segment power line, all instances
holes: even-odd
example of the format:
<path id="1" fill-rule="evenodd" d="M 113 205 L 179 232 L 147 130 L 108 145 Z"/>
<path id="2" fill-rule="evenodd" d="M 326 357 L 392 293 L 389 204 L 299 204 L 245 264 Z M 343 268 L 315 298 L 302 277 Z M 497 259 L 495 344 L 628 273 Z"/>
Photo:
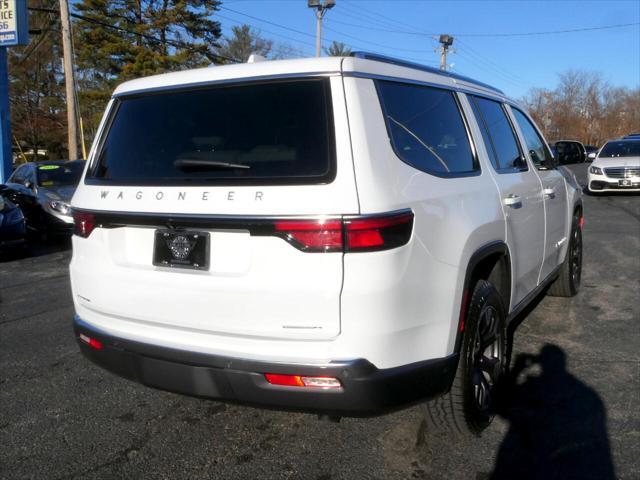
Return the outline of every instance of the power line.
<path id="1" fill-rule="evenodd" d="M 512 33 L 475 33 L 456 34 L 456 36 L 475 37 L 504 37 L 527 36 L 533 36 L 548 35 L 580 32 L 621 28 L 640 25 L 640 22 L 631 23 L 619 24 L 595 27 L 589 27 L 569 29 L 551 31 Z"/>
<path id="2" fill-rule="evenodd" d="M 424 50 L 420 50 L 401 48 L 394 47 L 373 42 L 364 40 L 359 37 L 344 33 L 329 27 L 324 27 L 328 30 L 345 37 L 354 39 L 365 42 L 368 44 L 376 46 L 382 48 L 397 51 L 403 51 L 411 53 L 428 53 Z M 327 22 L 332 24 L 333 20 L 332 19 Z"/>
<path id="3" fill-rule="evenodd" d="M 226 7 L 222 6 L 220 8 L 251 19 L 260 22 L 266 23 L 299 34 L 314 38 L 315 36 L 306 32 L 302 31 L 277 23 L 261 18 Z M 370 42 L 348 34 L 345 34 L 334 29 L 327 27 L 325 28 L 339 35 L 356 39 L 368 44 L 377 46 L 391 51 L 406 50 L 404 49 L 398 49 L 385 45 Z M 370 50 L 366 46 L 356 45 L 350 42 L 346 42 L 352 48 L 364 50 Z M 398 57 L 408 60 L 415 60 L 423 62 L 425 61 L 423 59 L 419 59 L 404 57 Z M 425 51 L 410 50 L 417 53 L 422 53 Z M 335 40 L 327 37 L 325 41 L 333 41 Z"/>
<path id="4" fill-rule="evenodd" d="M 358 20 L 360 16 L 361 17 L 367 18 L 371 21 L 378 23 L 379 25 L 390 26 L 393 28 L 397 28 L 394 24 L 420 32 L 423 28 L 416 27 L 394 19 L 374 11 L 370 9 L 364 10 L 348 2 L 342 2 L 341 4 L 347 7 L 348 10 L 355 11 L 358 16 Z M 379 20 L 377 17 L 381 18 L 383 20 Z"/>
<path id="5" fill-rule="evenodd" d="M 309 37 L 314 38 L 315 40 L 315 35 L 302 31 L 280 24 L 256 17 L 224 6 L 220 6 L 221 9 L 235 13 L 252 19 L 258 21 L 272 25 L 295 33 Z"/>
<path id="6" fill-rule="evenodd" d="M 618 24 L 593 27 L 587 27 L 548 31 L 531 32 L 479 33 L 453 33 L 452 35 L 456 37 L 506 37 L 529 36 L 535 36 L 574 33 L 630 27 L 640 25 L 640 22 Z M 437 34 L 432 32 L 422 32 L 383 28 L 366 25 L 350 23 L 334 19 L 332 21 L 336 23 L 340 23 L 351 27 L 369 30 L 374 30 L 392 33 L 416 36 L 432 36 Z"/>
<path id="7" fill-rule="evenodd" d="M 264 29 L 264 28 L 249 24 L 240 20 L 225 16 L 218 13 L 215 16 L 240 25 L 248 25 L 262 32 L 268 33 L 268 34 L 283 38 L 290 41 L 309 47 L 316 47 L 312 43 L 303 41 L 302 40 L 268 30 Z"/>
<path id="8" fill-rule="evenodd" d="M 482 55 L 475 50 L 465 41 L 457 40 L 461 47 L 458 52 L 465 52 L 473 56 L 491 68 L 499 74 L 510 77 L 514 81 L 515 81 L 519 84 L 528 84 L 527 80 L 519 76 L 514 74 L 497 63 Z"/>

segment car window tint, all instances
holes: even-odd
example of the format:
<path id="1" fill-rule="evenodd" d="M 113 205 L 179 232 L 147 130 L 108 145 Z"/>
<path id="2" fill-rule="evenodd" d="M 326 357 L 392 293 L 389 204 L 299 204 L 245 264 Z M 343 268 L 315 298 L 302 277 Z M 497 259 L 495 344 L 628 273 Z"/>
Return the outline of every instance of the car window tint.
<path id="1" fill-rule="evenodd" d="M 613 157 L 627 157 L 640 156 L 640 141 L 626 140 L 620 141 L 609 141 L 603 148 L 599 155 L 600 158 Z"/>
<path id="2" fill-rule="evenodd" d="M 392 146 L 401 160 L 419 170 L 443 176 L 468 173 L 479 170 L 472 151 L 464 121 L 453 92 L 435 88 L 388 81 L 376 81 Z"/>
<path id="3" fill-rule="evenodd" d="M 497 171 L 520 171 L 528 169 L 526 163 L 523 159 L 513 130 L 504 110 L 499 102 L 494 101 L 479 97 L 472 96 L 470 100 L 477 118 L 488 151 L 494 149 L 489 154 L 491 160 Z"/>
<path id="4" fill-rule="evenodd" d="M 513 113 L 523 135 L 527 150 L 532 161 L 537 167 L 544 165 L 551 166 L 551 155 L 547 147 L 545 142 L 531 122 L 519 109 L 512 108 Z M 571 155 L 577 155 L 578 151 L 575 144 L 570 143 Z"/>
<path id="5" fill-rule="evenodd" d="M 97 183 L 156 185 L 189 184 L 250 184 L 329 183 L 335 176 L 335 155 L 329 79 L 301 79 L 293 80 L 216 86 L 138 95 L 120 98 L 96 163 L 86 176 Z"/>
<path id="6" fill-rule="evenodd" d="M 24 182 L 26 173 L 27 171 L 27 167 L 26 165 L 22 165 L 16 170 L 10 178 L 9 181 L 11 183 L 16 183 L 16 184 Z"/>
<path id="7" fill-rule="evenodd" d="M 77 185 L 82 174 L 84 166 L 83 167 L 83 162 L 70 162 L 63 164 L 47 164 L 39 165 L 37 171 L 37 185 L 48 187 L 55 186 L 66 186 Z"/>

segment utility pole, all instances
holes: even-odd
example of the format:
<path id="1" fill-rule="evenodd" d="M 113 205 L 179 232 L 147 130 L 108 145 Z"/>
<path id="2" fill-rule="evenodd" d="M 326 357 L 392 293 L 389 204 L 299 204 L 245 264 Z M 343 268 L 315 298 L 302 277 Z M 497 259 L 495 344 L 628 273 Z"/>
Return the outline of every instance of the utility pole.
<path id="1" fill-rule="evenodd" d="M 335 0 L 308 0 L 308 7 L 316 9 L 316 13 L 315 11 L 317 21 L 316 26 L 316 57 L 321 57 L 321 36 L 322 20 L 327 10 L 333 8 L 335 5 Z"/>
<path id="2" fill-rule="evenodd" d="M 60 8 L 62 32 L 63 53 L 64 61 L 64 72 L 66 92 L 67 115 L 68 129 L 68 155 L 71 160 L 78 159 L 78 146 L 77 142 L 78 136 L 77 115 L 76 108 L 77 102 L 76 97 L 73 58 L 71 34 L 71 25 L 69 13 L 68 0 L 59 0 Z"/>
<path id="3" fill-rule="evenodd" d="M 446 71 L 447 67 L 447 55 L 454 41 L 454 37 L 445 34 L 441 34 L 439 38 L 439 42 L 440 42 L 442 46 L 440 50 L 441 54 L 440 67 L 441 70 Z"/>

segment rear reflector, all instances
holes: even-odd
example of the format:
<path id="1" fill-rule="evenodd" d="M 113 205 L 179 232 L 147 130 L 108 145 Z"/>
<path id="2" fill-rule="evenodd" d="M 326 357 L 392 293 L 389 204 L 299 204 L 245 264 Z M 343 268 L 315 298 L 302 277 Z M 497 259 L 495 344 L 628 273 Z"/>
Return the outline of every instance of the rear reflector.
<path id="1" fill-rule="evenodd" d="M 272 374 L 266 373 L 265 377 L 268 382 L 273 385 L 298 387 L 317 388 L 327 389 L 334 388 L 341 388 L 341 383 L 337 378 L 331 377 L 319 376 L 315 377 L 294 375 Z"/>
<path id="2" fill-rule="evenodd" d="M 274 223 L 275 235 L 284 239 L 300 250 L 307 252 L 357 252 L 386 250 L 405 245 L 410 239 L 412 231 L 414 214 L 408 211 L 402 211 L 377 215 L 358 217 L 346 217 L 339 219 L 282 220 Z M 260 235 L 269 235 L 269 231 L 262 231 Z"/>
<path id="3" fill-rule="evenodd" d="M 87 336 L 81 333 L 79 336 L 80 340 L 96 350 L 99 350 L 103 348 L 103 344 L 100 341 L 93 338 Z"/>
<path id="4" fill-rule="evenodd" d="M 81 237 L 86 238 L 91 234 L 95 227 L 95 217 L 92 213 L 82 212 L 77 211 L 73 210 L 74 228 L 74 234 Z"/>

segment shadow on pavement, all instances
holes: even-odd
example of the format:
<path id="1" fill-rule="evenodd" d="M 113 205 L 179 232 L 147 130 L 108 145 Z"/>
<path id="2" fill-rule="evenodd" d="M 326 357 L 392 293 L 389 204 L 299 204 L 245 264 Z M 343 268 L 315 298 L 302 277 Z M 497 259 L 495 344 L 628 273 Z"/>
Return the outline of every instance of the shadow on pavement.
<path id="1" fill-rule="evenodd" d="M 66 251 L 71 249 L 71 238 L 67 236 L 60 237 L 54 237 L 45 241 L 39 240 L 30 240 L 25 247 L 20 247 L 8 249 L 5 251 L 0 251 L 0 263 L 10 262 L 23 259 L 35 257 Z"/>
<path id="2" fill-rule="evenodd" d="M 493 473 L 488 477 L 492 479 L 542 479 L 546 480 L 563 479 L 593 479 L 606 480 L 615 478 L 606 425 L 606 413 L 604 405 L 597 393 L 568 372 L 565 367 L 565 352 L 555 345 L 546 344 L 537 356 L 521 354 L 515 359 L 512 370 L 502 386 L 498 396 L 497 413 L 509 422 L 509 429 L 498 450 Z"/>

